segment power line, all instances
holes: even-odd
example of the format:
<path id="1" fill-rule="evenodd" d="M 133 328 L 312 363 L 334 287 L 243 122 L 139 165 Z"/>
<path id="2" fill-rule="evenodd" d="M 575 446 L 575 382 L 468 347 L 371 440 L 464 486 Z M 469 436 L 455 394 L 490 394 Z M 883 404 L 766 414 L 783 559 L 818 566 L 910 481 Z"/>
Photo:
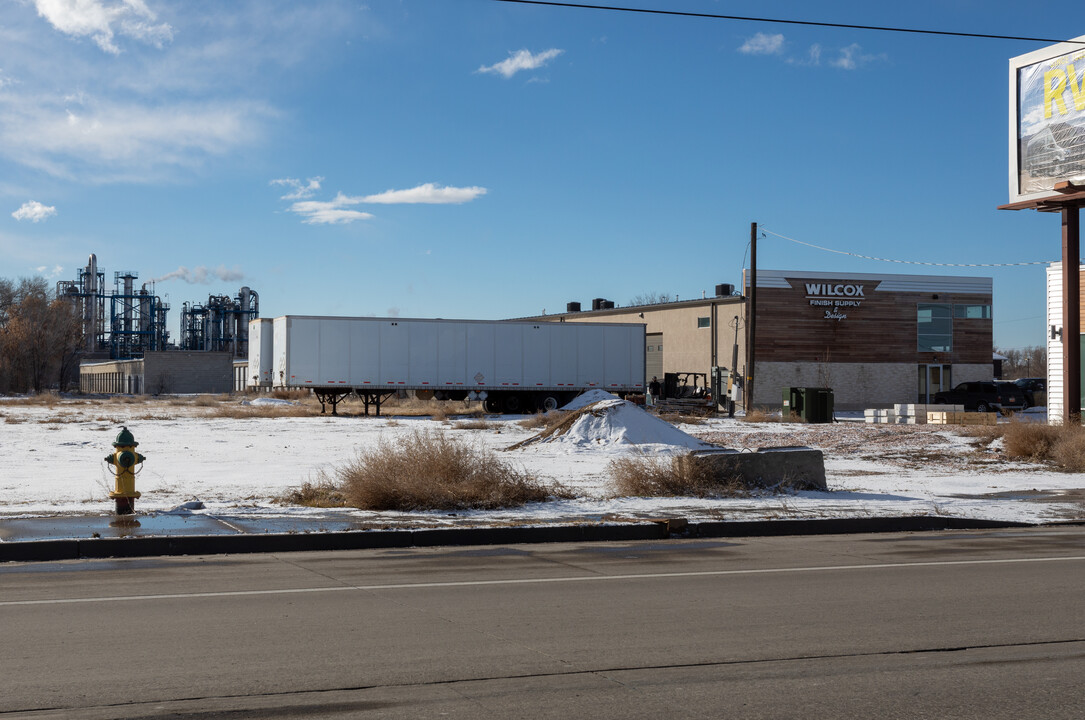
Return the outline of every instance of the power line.
<path id="1" fill-rule="evenodd" d="M 795 243 L 823 251 L 864 259 L 891 263 L 945 267 L 1007 267 L 1041 265 L 1049 265 L 1052 261 L 1037 261 L 1006 263 L 945 263 L 892 259 L 871 256 L 827 248 L 784 236 L 761 227 L 762 232 Z"/>
<path id="2" fill-rule="evenodd" d="M 543 0 L 493 0 L 494 2 L 513 3 L 527 5 L 546 6 L 670 16 L 794 25 L 917 34 L 972 38 L 1057 43 L 1069 42 L 1085 45 L 1085 41 L 990 34 L 946 31 L 896 27 L 853 24 L 728 15 L 706 13 L 613 6 Z"/>

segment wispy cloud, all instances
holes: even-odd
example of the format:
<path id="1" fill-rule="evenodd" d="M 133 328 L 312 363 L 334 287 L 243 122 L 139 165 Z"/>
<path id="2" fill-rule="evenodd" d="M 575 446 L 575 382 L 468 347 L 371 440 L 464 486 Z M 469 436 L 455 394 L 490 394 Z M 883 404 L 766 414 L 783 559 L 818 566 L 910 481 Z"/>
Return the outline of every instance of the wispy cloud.
<path id="1" fill-rule="evenodd" d="M 56 265 L 51 269 L 46 265 L 36 267 L 35 269 L 38 274 L 48 279 L 60 277 L 64 270 L 63 266 Z"/>
<path id="2" fill-rule="evenodd" d="M 103 51 L 115 55 L 121 53 L 114 41 L 116 34 L 160 48 L 172 40 L 173 31 L 169 24 L 155 22 L 157 18 L 143 0 L 126 0 L 110 2 L 103 0 L 35 0 L 35 6 L 39 15 L 45 19 L 58 31 L 74 37 L 90 37 Z"/>
<path id="3" fill-rule="evenodd" d="M 27 220 L 36 223 L 43 221 L 57 214 L 56 206 L 47 206 L 37 201 L 28 201 L 10 215 L 17 220 L 22 221 Z"/>
<path id="4" fill-rule="evenodd" d="M 744 41 L 742 45 L 738 48 L 738 52 L 749 55 L 779 55 L 786 64 L 811 67 L 822 66 L 825 56 L 832 56 L 834 51 L 827 50 L 817 43 L 810 45 L 805 54 L 797 56 L 785 53 L 787 43 L 784 34 L 772 34 L 758 33 Z M 865 53 L 859 44 L 852 44 L 835 51 L 835 56 L 823 64 L 831 67 L 844 70 L 855 70 L 875 62 L 888 62 L 888 55 L 884 53 L 876 54 Z"/>
<path id="5" fill-rule="evenodd" d="M 533 70 L 542 67 L 551 60 L 564 52 L 560 49 L 552 48 L 536 54 L 532 54 L 529 50 L 523 49 L 513 53 L 506 59 L 491 66 L 481 66 L 476 72 L 484 74 L 499 74 L 506 78 L 510 78 L 518 72 L 528 70 Z"/>
<path id="6" fill-rule="evenodd" d="M 130 102 L 97 101 L 87 98 L 16 98 L 0 96 L 0 151 L 21 164 L 61 177 L 101 182 L 140 179 L 171 169 L 197 167 L 209 157 L 222 155 L 259 137 L 258 122 L 270 113 L 265 109 L 250 103 L 231 101 L 188 102 L 156 107 Z"/>
<path id="7" fill-rule="evenodd" d="M 297 179 L 291 178 L 273 179 L 269 184 L 275 186 L 285 186 L 294 190 L 279 198 L 285 200 L 297 200 L 309 198 L 319 189 L 324 178 L 319 177 L 308 178 L 304 183 Z"/>
<path id="8" fill-rule="evenodd" d="M 369 213 L 347 208 L 363 203 L 365 198 L 347 196 L 339 192 L 332 201 L 324 201 L 306 200 L 293 203 L 288 210 L 303 217 L 302 222 L 306 224 L 348 224 L 358 220 L 366 220 L 374 217 Z"/>
<path id="9" fill-rule="evenodd" d="M 773 34 L 757 33 L 745 41 L 738 51 L 745 54 L 758 55 L 767 55 L 780 54 L 783 49 L 785 39 L 783 34 Z"/>
<path id="10" fill-rule="evenodd" d="M 459 188 L 455 187 L 444 187 L 431 183 L 426 183 L 410 189 L 402 190 L 389 190 L 378 194 L 362 197 L 361 202 L 373 204 L 460 204 L 471 201 L 487 192 L 486 188 L 476 186 Z"/>
<path id="11" fill-rule="evenodd" d="M 481 187 L 456 187 L 442 186 L 432 183 L 426 183 L 409 189 L 401 190 L 388 190 L 381 193 L 363 196 L 349 196 L 339 191 L 331 201 L 301 199 L 292 203 L 287 211 L 300 215 L 304 224 L 347 224 L 360 220 L 372 219 L 373 214 L 352 208 L 367 204 L 460 204 L 469 202 L 485 194 L 488 189 Z M 272 180 L 270 184 L 297 188 L 296 192 L 306 192 L 305 199 L 313 195 L 309 190 L 314 180 L 324 180 L 320 178 L 310 178 L 308 186 L 295 179 Z M 280 199 L 294 199 L 290 193 Z M 320 188 L 318 182 L 313 191 Z"/>
<path id="12" fill-rule="evenodd" d="M 884 53 L 880 54 L 871 54 L 863 53 L 861 46 L 857 44 L 852 44 L 848 46 L 840 49 L 838 57 L 829 62 L 830 66 L 846 70 L 854 70 L 874 62 L 882 62 L 888 60 L 888 56 Z"/>
<path id="13" fill-rule="evenodd" d="M 304 64 L 314 72 L 324 67 L 337 40 L 358 37 L 360 30 L 382 32 L 374 12 L 348 0 L 327 0 L 320 3 L 294 3 L 287 0 L 243 0 L 239 2 L 166 3 L 161 0 L 22 0 L 7 3 L 0 27 L 0 159 L 68 180 L 98 184 L 118 182 L 151 183 L 186 179 L 238 151 L 263 142 L 280 114 L 272 100 L 275 90 L 261 80 L 269 72 Z"/>
<path id="14" fill-rule="evenodd" d="M 159 277 L 154 278 L 149 281 L 154 283 L 165 282 L 170 280 L 179 279 L 191 284 L 210 284 L 217 280 L 223 282 L 237 282 L 244 279 L 244 274 L 237 268 L 227 269 L 224 265 L 220 265 L 216 268 L 209 268 L 202 265 L 192 269 L 182 265 L 176 270 Z"/>

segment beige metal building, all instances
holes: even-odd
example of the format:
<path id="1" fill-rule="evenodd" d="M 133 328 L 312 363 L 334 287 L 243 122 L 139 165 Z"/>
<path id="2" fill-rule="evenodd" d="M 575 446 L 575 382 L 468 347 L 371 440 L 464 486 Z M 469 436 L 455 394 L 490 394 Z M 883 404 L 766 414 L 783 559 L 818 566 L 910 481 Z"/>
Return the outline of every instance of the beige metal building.
<path id="1" fill-rule="evenodd" d="M 212 393 L 230 393 L 234 386 L 233 356 L 230 352 L 149 351 L 141 359 L 112 360 L 80 364 L 80 390 L 84 393 L 163 394 Z"/>
<path id="2" fill-rule="evenodd" d="M 534 321 L 623 323 L 644 324 L 646 328 L 646 382 L 656 375 L 662 382 L 666 373 L 710 373 L 712 367 L 732 368 L 736 355 L 740 371 L 745 363 L 745 302 L 743 297 L 732 295 L 733 285 L 721 285 L 716 288 L 717 295 L 700 299 L 616 308 L 601 300 L 594 301 L 592 310 L 577 310 L 578 303 L 570 303 L 566 313 L 523 318 Z"/>

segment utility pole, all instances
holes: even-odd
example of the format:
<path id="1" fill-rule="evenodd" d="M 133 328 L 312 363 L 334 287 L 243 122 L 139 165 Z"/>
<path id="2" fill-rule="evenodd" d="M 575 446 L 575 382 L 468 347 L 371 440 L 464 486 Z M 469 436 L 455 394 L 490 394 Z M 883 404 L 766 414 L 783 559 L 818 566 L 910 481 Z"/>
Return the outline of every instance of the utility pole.
<path id="1" fill-rule="evenodd" d="M 750 295 L 748 307 L 747 336 L 747 352 L 746 381 L 744 390 L 745 406 L 747 413 L 753 411 L 753 401 L 755 365 L 756 312 L 757 284 L 757 223 L 753 222 L 751 226 L 750 236 L 751 252 Z"/>

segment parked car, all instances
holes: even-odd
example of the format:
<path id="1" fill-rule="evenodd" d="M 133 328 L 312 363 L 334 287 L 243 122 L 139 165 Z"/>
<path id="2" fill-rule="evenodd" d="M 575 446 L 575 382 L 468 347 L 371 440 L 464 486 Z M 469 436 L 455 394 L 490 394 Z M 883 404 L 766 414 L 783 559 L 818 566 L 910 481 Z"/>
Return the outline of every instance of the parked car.
<path id="1" fill-rule="evenodd" d="M 1026 402 L 1026 407 L 1047 406 L 1046 389 L 1046 378 L 1021 378 L 1014 381 L 1014 384 L 1021 388 Z"/>
<path id="2" fill-rule="evenodd" d="M 982 412 L 1022 410 L 1027 406 L 1022 388 L 1010 382 L 988 381 L 962 382 L 950 390 L 936 393 L 933 400 L 934 404 L 954 404 L 963 405 L 965 410 Z"/>

